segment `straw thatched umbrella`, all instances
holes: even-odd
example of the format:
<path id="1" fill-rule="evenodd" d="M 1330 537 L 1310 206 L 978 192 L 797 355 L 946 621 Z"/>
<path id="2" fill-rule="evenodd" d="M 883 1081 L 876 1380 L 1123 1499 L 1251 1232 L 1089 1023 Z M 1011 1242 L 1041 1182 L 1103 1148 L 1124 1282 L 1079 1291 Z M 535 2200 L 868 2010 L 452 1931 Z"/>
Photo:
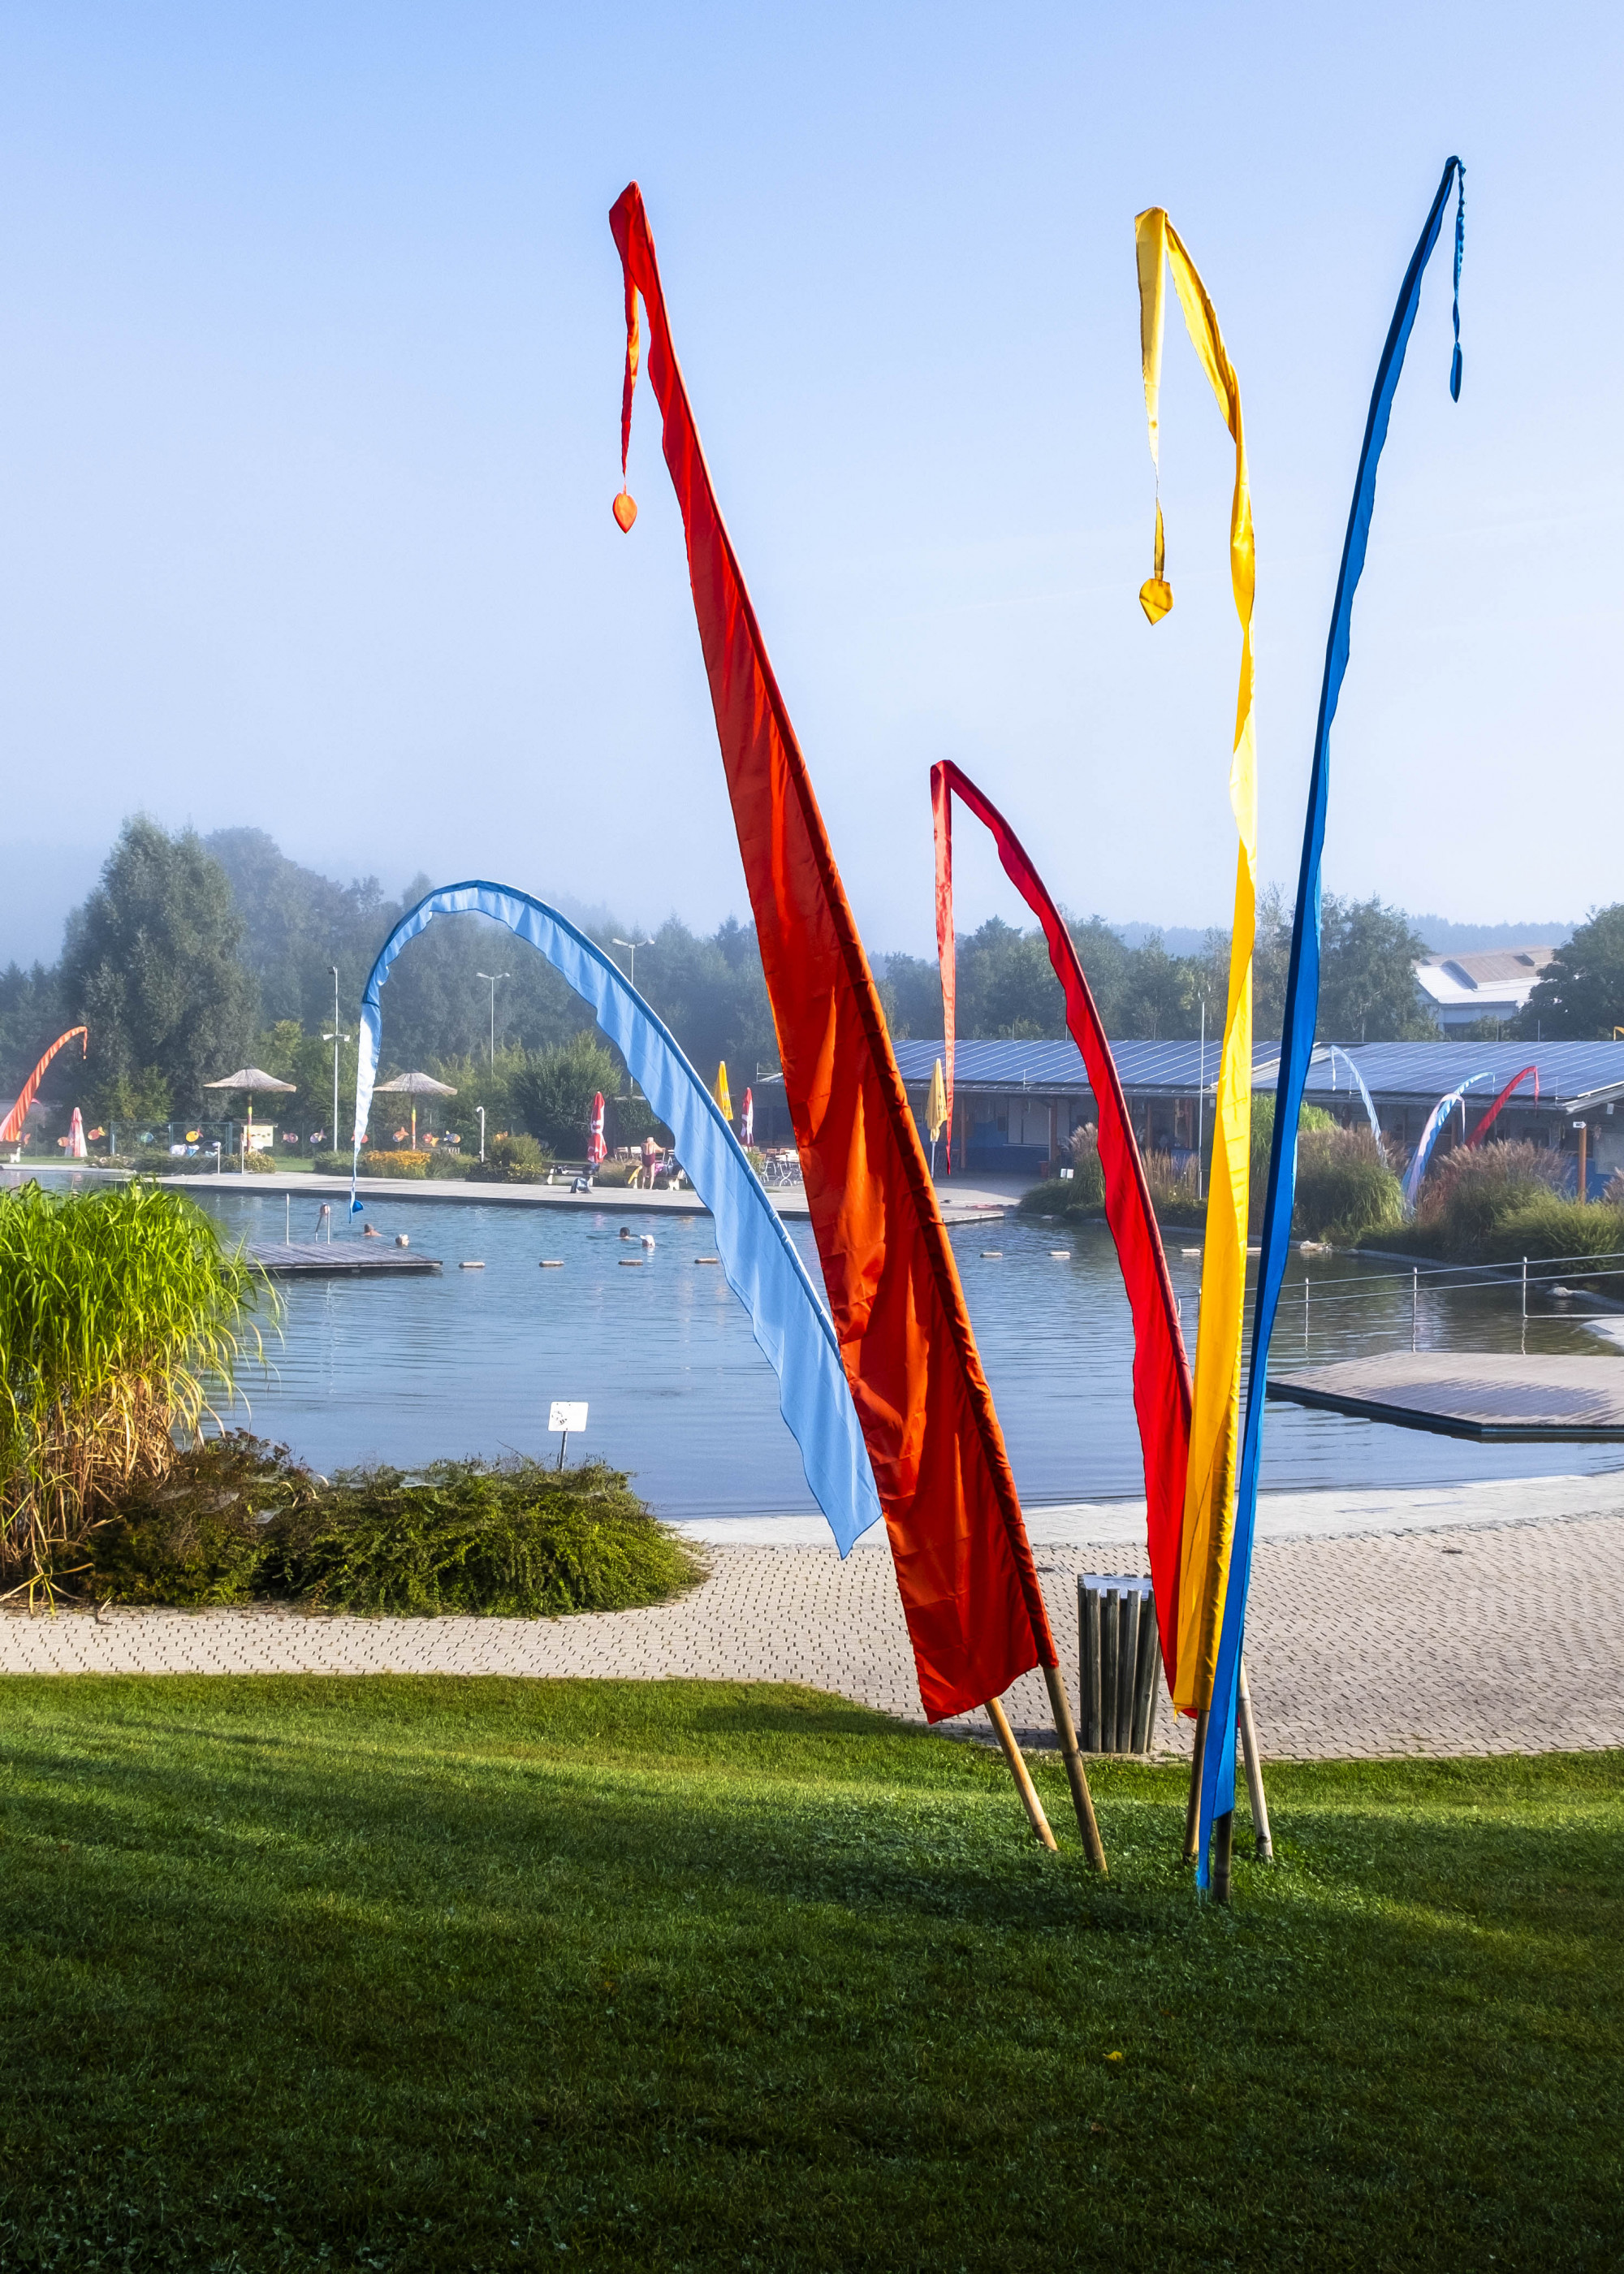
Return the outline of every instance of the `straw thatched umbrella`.
<path id="1" fill-rule="evenodd" d="M 297 1086 L 282 1081 L 260 1069 L 250 1066 L 238 1070 L 229 1076 L 204 1085 L 205 1088 L 243 1091 L 248 1096 L 248 1114 L 242 1152 L 244 1157 L 251 1146 L 253 1120 L 253 1100 L 256 1094 L 279 1093 L 294 1094 Z"/>
<path id="2" fill-rule="evenodd" d="M 447 1085 L 419 1071 L 412 1071 L 387 1081 L 376 1084 L 374 1094 L 395 1093 L 408 1095 L 411 1100 L 411 1146 L 415 1152 L 417 1146 L 417 1101 L 418 1097 L 453 1096 L 457 1094 L 455 1087 Z"/>

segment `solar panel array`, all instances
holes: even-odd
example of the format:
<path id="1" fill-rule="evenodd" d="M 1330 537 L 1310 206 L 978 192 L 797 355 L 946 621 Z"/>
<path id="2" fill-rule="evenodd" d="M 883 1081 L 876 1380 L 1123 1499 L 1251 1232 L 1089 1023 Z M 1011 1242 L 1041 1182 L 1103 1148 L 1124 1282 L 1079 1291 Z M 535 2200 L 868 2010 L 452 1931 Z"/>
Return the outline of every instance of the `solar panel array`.
<path id="1" fill-rule="evenodd" d="M 1472 1089 L 1492 1096 L 1529 1063 L 1538 1064 L 1541 1103 L 1561 1103 L 1624 1092 L 1624 1044 L 1604 1042 L 1387 1043 L 1356 1046 L 1348 1051 L 1374 1096 L 1433 1102 L 1473 1075 L 1482 1075 Z M 966 1040 L 956 1045 L 956 1082 L 959 1088 L 1063 1095 L 1087 1090 L 1086 1069 L 1073 1042 L 1064 1040 Z M 1209 1037 L 1204 1053 L 1199 1042 L 1126 1040 L 1109 1046 L 1124 1090 L 1131 1096 L 1194 1095 L 1199 1086 L 1213 1091 L 1219 1065 L 1219 1038 Z M 929 1039 L 898 1042 L 894 1049 L 906 1083 L 926 1086 L 944 1044 Z M 1344 1065 L 1338 1063 L 1334 1076 L 1327 1050 L 1321 1045 L 1310 1069 L 1306 1095 L 1314 1100 L 1345 1095 L 1350 1087 Z M 1278 1043 L 1266 1042 L 1254 1050 L 1253 1082 L 1259 1090 L 1272 1090 L 1278 1079 Z M 1533 1103 L 1531 1081 L 1516 1096 Z"/>

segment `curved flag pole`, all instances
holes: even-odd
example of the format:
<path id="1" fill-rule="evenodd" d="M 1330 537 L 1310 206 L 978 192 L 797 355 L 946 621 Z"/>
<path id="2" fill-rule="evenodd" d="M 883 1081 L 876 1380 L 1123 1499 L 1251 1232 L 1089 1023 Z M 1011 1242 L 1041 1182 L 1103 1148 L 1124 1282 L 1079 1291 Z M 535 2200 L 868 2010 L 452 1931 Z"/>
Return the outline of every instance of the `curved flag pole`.
<path id="1" fill-rule="evenodd" d="M 1425 1126 L 1402 1182 L 1402 1189 L 1407 1212 L 1413 1214 L 1433 1148 L 1454 1108 L 1463 1100 L 1466 1091 L 1477 1083 L 1492 1078 L 1492 1073 L 1485 1071 L 1476 1073 L 1437 1102 Z"/>
<path id="2" fill-rule="evenodd" d="M 45 1073 L 58 1052 L 75 1037 L 82 1039 L 82 1056 L 87 1056 L 87 1028 L 81 1025 L 71 1028 L 56 1038 L 38 1061 L 4 1122 L 0 1122 L 0 1143 L 14 1142 L 19 1138 L 29 1110 L 37 1094 Z"/>
<path id="3" fill-rule="evenodd" d="M 882 1514 L 872 1472 L 843 1371 L 832 1325 L 806 1269 L 735 1137 L 669 1030 L 603 951 L 558 912 L 526 892 L 477 879 L 427 894 L 395 927 L 374 961 L 363 997 L 358 1047 L 350 1212 L 360 1209 L 355 1179 L 379 1063 L 381 1027 L 380 993 L 395 958 L 436 915 L 472 912 L 492 918 L 538 949 L 588 1003 L 656 1112 L 673 1132 L 677 1154 L 698 1195 L 711 1211 L 725 1276 L 750 1314 L 755 1338 L 778 1374 L 782 1416 L 799 1444 L 808 1484 L 831 1526 L 843 1556 Z"/>
<path id="4" fill-rule="evenodd" d="M 772 1007 L 785 1082 L 834 1326 L 881 1499 L 927 1718 L 933 1721 L 985 1704 L 1019 1781 L 1025 1772 L 997 1700 L 1019 1674 L 1042 1668 L 1084 1843 L 1097 1869 L 1104 1864 L 1073 1722 L 1016 1488 L 916 1125 L 891 1046 L 883 1009 L 801 749 L 713 487 L 672 338 L 654 244 L 640 190 L 629 184 L 609 216 L 623 272 L 627 347 L 620 420 L 622 486 L 613 509 L 623 531 L 635 519 L 625 478 L 634 392 L 641 358 L 639 297 L 649 324 L 649 379 L 662 413 L 664 453 L 681 511 L 690 582 L 726 775 Z"/>
<path id="5" fill-rule="evenodd" d="M 947 1036 L 946 1109 L 951 1126 L 956 956 L 953 910 L 951 799 L 954 793 L 992 832 L 1002 866 L 1042 926 L 1053 968 L 1064 993 L 1068 1028 L 1085 1062 L 1098 1114 L 1099 1148 L 1105 1181 L 1105 1212 L 1117 1250 L 1134 1323 L 1133 1395 L 1142 1447 L 1147 1503 L 1147 1537 L 1165 1675 L 1172 1690 L 1177 1666 L 1180 1548 L 1191 1413 L 1190 1375 L 1175 1299 L 1159 1230 L 1126 1101 L 1094 1000 L 1065 922 L 1024 848 L 1002 815 L 954 763 L 938 762 L 930 772 L 936 859 L 936 919 Z"/>
<path id="6" fill-rule="evenodd" d="M 1520 1070 L 1497 1096 L 1478 1125 L 1467 1137 L 1466 1142 L 1469 1148 L 1475 1148 L 1482 1143 L 1488 1131 L 1518 1086 L 1530 1076 L 1533 1077 L 1535 1103 L 1538 1102 L 1540 1092 L 1539 1073 L 1537 1065 L 1530 1065 Z"/>
<path id="7" fill-rule="evenodd" d="M 1371 1093 L 1360 1070 L 1350 1056 L 1337 1044 L 1328 1045 L 1334 1083 L 1335 1065 L 1338 1060 L 1346 1066 L 1362 1098 L 1372 1133 L 1380 1148 L 1382 1141 L 1382 1134 L 1377 1112 Z"/>
<path id="8" fill-rule="evenodd" d="M 1226 1900 L 1235 1788 L 1235 1738 L 1245 1615 L 1252 1550 L 1268 1350 L 1282 1282 L 1295 1199 L 1297 1122 L 1316 1024 L 1320 979 L 1320 869 L 1328 792 L 1330 734 L 1350 655 L 1352 603 L 1364 569 L 1373 509 L 1378 468 L 1426 266 L 1439 236 L 1450 188 L 1459 184 L 1454 247 L 1455 341 L 1450 375 L 1451 397 L 1460 395 L 1459 286 L 1463 245 L 1463 168 L 1454 155 L 1447 161 L 1407 270 L 1380 361 L 1360 456 L 1329 633 L 1314 749 L 1285 1003 L 1281 1071 L 1266 1201 L 1234 1540 L 1219 1640 L 1212 1709 L 1221 1742 L 1207 1748 L 1201 1766 L 1197 1857 L 1198 1884 L 1207 1886 L 1214 1824 L 1219 1823 L 1220 1897 Z"/>

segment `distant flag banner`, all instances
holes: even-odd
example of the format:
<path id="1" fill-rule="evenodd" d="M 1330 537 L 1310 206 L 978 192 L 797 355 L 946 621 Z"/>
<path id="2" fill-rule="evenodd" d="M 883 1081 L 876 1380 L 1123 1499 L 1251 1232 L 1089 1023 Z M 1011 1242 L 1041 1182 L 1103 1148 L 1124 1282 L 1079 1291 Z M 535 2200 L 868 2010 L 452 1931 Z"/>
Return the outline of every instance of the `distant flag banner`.
<path id="1" fill-rule="evenodd" d="M 474 879 L 440 889 L 422 900 L 390 933 L 369 975 L 361 1007 L 354 1138 L 357 1163 L 372 1097 L 381 1041 L 381 992 L 393 961 L 406 944 L 440 915 L 475 913 L 492 919 L 536 948 L 590 1005 L 656 1114 L 672 1132 L 674 1151 L 710 1215 L 725 1276 L 750 1314 L 755 1337 L 778 1376 L 780 1411 L 800 1448 L 806 1480 L 844 1555 L 882 1513 L 866 1447 L 846 1384 L 838 1343 L 824 1303 L 758 1178 L 699 1075 L 662 1021 L 605 953 L 549 905 L 509 886 Z"/>
<path id="2" fill-rule="evenodd" d="M 1467 1140 L 1468 1146 L 1474 1148 L 1481 1145 L 1503 1109 L 1520 1084 L 1531 1076 L 1533 1081 L 1533 1096 L 1537 1103 L 1540 1096 L 1540 1084 L 1538 1065 L 1531 1064 L 1520 1070 L 1499 1094 L 1476 1128 L 1471 1132 Z"/>
<path id="3" fill-rule="evenodd" d="M 1013 1480 L 921 1145 L 891 1049 L 883 1012 L 810 781 L 710 481 L 671 336 L 655 251 L 640 191 L 632 184 L 610 215 L 626 281 L 628 356 L 622 407 L 623 456 L 639 357 L 638 295 L 647 320 L 648 376 L 664 417 L 664 452 L 681 510 L 696 617 L 816 1242 L 838 1337 L 880 1495 L 927 1716 L 934 1721 L 996 1698 L 1034 1665 L 1056 1666 L 1055 1648 Z"/>
<path id="4" fill-rule="evenodd" d="M 1437 1102 L 1425 1124 L 1401 1186 L 1406 1210 L 1413 1214 L 1435 1144 L 1454 1110 L 1462 1103 L 1467 1091 L 1476 1084 L 1492 1078 L 1491 1073 L 1485 1071 L 1476 1073 Z"/>
<path id="5" fill-rule="evenodd" d="M 948 1121 L 949 1113 L 943 1058 L 938 1058 L 934 1064 L 928 1096 L 925 1118 L 927 1133 L 934 1145 L 939 1139 Z"/>
<path id="6" fill-rule="evenodd" d="M 605 1100 L 602 1093 L 595 1093 L 590 1120 L 587 1156 L 589 1166 L 598 1167 L 605 1157 L 606 1150 L 605 1137 Z"/>
<path id="7" fill-rule="evenodd" d="M 39 1059 L 0 1127 L 0 1143 L 15 1142 L 21 1135 L 28 1112 L 37 1095 L 44 1074 L 57 1054 L 74 1038 L 81 1039 L 82 1057 L 87 1055 L 87 1028 L 77 1025 L 57 1037 Z"/>
<path id="8" fill-rule="evenodd" d="M 1295 1200 L 1297 1125 L 1317 1017 L 1320 976 L 1320 869 L 1327 804 L 1330 733 L 1350 657 L 1351 611 L 1366 557 L 1380 456 L 1428 261 L 1437 241 L 1452 186 L 1457 190 L 1454 252 L 1454 346 L 1449 380 L 1451 396 L 1458 401 L 1462 377 L 1458 293 L 1463 248 L 1463 167 L 1453 155 L 1447 163 L 1402 283 L 1380 361 L 1358 464 L 1330 627 L 1314 749 L 1283 1017 L 1281 1070 L 1264 1216 L 1244 1435 L 1233 1543 L 1214 1684 L 1211 1728 L 1216 1733 L 1204 1754 L 1198 1834 L 1198 1881 L 1207 1886 L 1212 1822 L 1234 1808 L 1236 1714 L 1252 1550 L 1269 1346 L 1283 1277 Z M 1434 1113 L 1434 1136 L 1456 1095 Z M 1431 1138 L 1417 1151 L 1417 1190 Z"/>
<path id="9" fill-rule="evenodd" d="M 741 1144 L 748 1148 L 754 1143 L 753 1090 L 747 1087 L 742 1102 L 740 1115 L 740 1135 Z"/>
<path id="10" fill-rule="evenodd" d="M 1210 1702 L 1232 1537 L 1248 1218 L 1252 1081 L 1252 964 L 1256 898 L 1257 802 L 1251 629 L 1255 577 L 1254 544 L 1240 392 L 1212 303 L 1188 252 L 1163 209 L 1152 207 L 1135 218 L 1143 376 L 1151 451 L 1158 480 L 1153 576 L 1140 590 L 1141 605 L 1152 625 L 1171 610 L 1174 594 L 1165 576 L 1165 540 L 1159 491 L 1159 403 L 1165 319 L 1165 278 L 1169 267 L 1189 334 L 1233 440 L 1236 459 L 1230 523 L 1230 583 L 1242 631 L 1241 663 L 1229 794 L 1239 836 L 1225 1028 L 1214 1104 L 1214 1137 L 1182 1532 L 1174 1701 L 1179 1711 L 1202 1713 Z"/>
<path id="11" fill-rule="evenodd" d="M 955 794 L 991 832 L 1002 866 L 1043 929 L 1052 966 L 1064 990 L 1068 1028 L 1083 1058 L 1095 1104 L 1107 1218 L 1116 1246 L 1134 1323 L 1133 1395 L 1142 1447 L 1147 1491 L 1148 1546 L 1166 1674 L 1172 1684 L 1177 1663 L 1180 1546 L 1191 1418 L 1190 1376 L 1172 1285 L 1139 1147 L 1101 1018 L 1068 929 L 1031 860 L 1002 815 L 956 764 L 940 761 L 931 771 L 938 947 L 944 1002 L 954 991 L 954 945 L 951 798 Z"/>
<path id="12" fill-rule="evenodd" d="M 1380 1147 L 1381 1141 L 1380 1119 L 1370 1090 L 1360 1070 L 1353 1059 L 1337 1045 L 1328 1045 L 1334 1089 L 1335 1086 L 1335 1070 L 1338 1061 L 1346 1067 L 1362 1099 L 1372 1135 Z M 1292 1178 L 1293 1193 L 1295 1188 L 1295 1144 L 1293 1149 Z"/>

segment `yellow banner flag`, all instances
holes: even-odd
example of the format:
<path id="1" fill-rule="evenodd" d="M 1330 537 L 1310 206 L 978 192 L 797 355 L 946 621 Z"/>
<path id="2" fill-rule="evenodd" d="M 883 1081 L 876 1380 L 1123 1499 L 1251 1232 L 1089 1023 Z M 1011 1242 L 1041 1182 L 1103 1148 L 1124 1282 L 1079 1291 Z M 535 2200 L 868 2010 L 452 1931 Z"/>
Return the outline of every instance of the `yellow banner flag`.
<path id="1" fill-rule="evenodd" d="M 1219 1630 L 1233 1539 L 1249 1195 L 1252 1020 L 1252 969 L 1255 922 L 1257 812 L 1252 657 L 1250 633 L 1255 577 L 1253 535 L 1239 387 L 1207 289 L 1164 210 L 1153 207 L 1135 218 L 1143 371 L 1150 445 L 1158 480 L 1153 576 L 1140 590 L 1141 605 L 1153 625 L 1171 609 L 1174 596 L 1165 576 L 1165 540 L 1159 493 L 1159 410 L 1166 271 L 1170 267 L 1188 332 L 1222 410 L 1237 453 L 1230 530 L 1232 591 L 1242 629 L 1242 657 L 1229 793 L 1239 837 L 1225 1030 L 1217 1088 L 1182 1541 L 1175 1706 L 1203 1712 L 1211 1705 Z"/>
<path id="2" fill-rule="evenodd" d="M 926 1123 L 929 1135 L 933 1144 L 938 1140 L 947 1118 L 947 1109 L 944 1063 L 939 1058 L 934 1065 L 926 1108 Z"/>

